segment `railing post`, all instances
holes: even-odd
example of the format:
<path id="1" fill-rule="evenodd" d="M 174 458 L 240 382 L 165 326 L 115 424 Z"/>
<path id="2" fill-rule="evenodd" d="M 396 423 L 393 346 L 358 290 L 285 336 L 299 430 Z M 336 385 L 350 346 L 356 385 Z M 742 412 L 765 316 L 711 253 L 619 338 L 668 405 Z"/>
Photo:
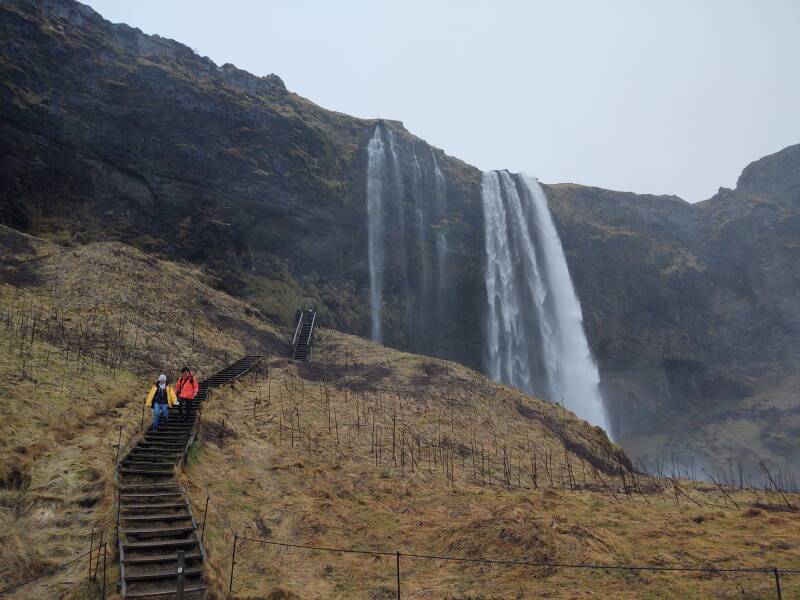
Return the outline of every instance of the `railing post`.
<path id="1" fill-rule="evenodd" d="M 400 553 L 398 550 L 396 553 L 396 574 L 397 596 L 397 600 L 400 600 L 401 596 L 400 573 Z"/>
<path id="2" fill-rule="evenodd" d="M 232 598 L 232 588 L 234 576 L 234 569 L 236 552 L 236 548 L 238 541 L 238 534 L 235 534 L 232 550 L 231 570 L 230 575 L 229 594 L 229 598 Z"/>
<path id="3" fill-rule="evenodd" d="M 210 494 L 207 494 L 207 499 L 205 505 L 203 520 L 201 532 L 201 541 L 200 539 L 201 545 L 202 545 L 204 538 L 204 533 L 206 524 L 207 514 L 208 507 L 210 498 Z"/>
<path id="4" fill-rule="evenodd" d="M 100 564 L 100 554 L 103 547 L 105 543 L 104 534 L 105 534 L 104 530 L 101 530 L 97 549 L 98 555 L 95 561 L 94 570 L 92 578 L 94 580 L 96 580 Z"/>
<path id="5" fill-rule="evenodd" d="M 778 600 L 782 600 L 782 596 L 781 589 L 779 572 L 777 567 L 773 567 L 772 571 L 773 571 L 775 581 L 777 596 Z"/>
<path id="6" fill-rule="evenodd" d="M 118 442 L 116 450 L 115 461 L 115 469 L 117 465 L 119 457 L 119 453 L 121 442 L 121 437 L 123 426 L 121 425 L 120 424 L 119 429 Z"/>
<path id="7" fill-rule="evenodd" d="M 117 508 L 116 523 L 115 542 L 119 545 L 119 528 L 120 524 L 121 504 L 121 485 L 118 481 L 117 486 Z"/>
<path id="8" fill-rule="evenodd" d="M 94 546 L 93 546 L 95 530 L 93 527 L 91 534 L 90 545 L 89 555 L 88 576 L 88 580 L 91 580 L 92 576 L 92 559 Z"/>
<path id="9" fill-rule="evenodd" d="M 106 564 L 107 556 L 107 541 L 103 547 L 103 572 L 102 593 L 102 597 L 101 595 L 102 600 L 106 600 L 106 576 L 107 568 Z"/>
<path id="10" fill-rule="evenodd" d="M 176 600 L 183 600 L 184 596 L 184 578 L 185 556 L 185 550 L 178 550 L 177 555 L 177 573 L 176 596 Z"/>

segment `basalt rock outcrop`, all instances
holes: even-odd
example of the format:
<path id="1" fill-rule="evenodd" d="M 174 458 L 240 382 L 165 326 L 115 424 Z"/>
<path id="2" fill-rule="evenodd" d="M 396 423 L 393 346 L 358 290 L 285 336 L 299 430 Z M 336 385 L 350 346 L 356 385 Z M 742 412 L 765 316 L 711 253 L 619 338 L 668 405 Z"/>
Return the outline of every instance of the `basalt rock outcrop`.
<path id="1" fill-rule="evenodd" d="M 265 315 L 288 324 L 299 302 L 315 303 L 327 326 L 368 336 L 370 315 L 366 195 L 367 146 L 379 122 L 396 144 L 392 192 L 386 197 L 396 212 L 385 232 L 391 248 L 385 263 L 384 343 L 446 357 L 480 369 L 484 362 L 485 259 L 479 171 L 408 133 L 399 122 L 358 119 L 324 109 L 286 89 L 279 76 L 256 77 L 231 65 L 218 66 L 180 43 L 107 21 L 90 8 L 69 0 L 0 0 L 0 221 L 16 229 L 76 244 L 99 240 L 120 240 L 155 254 L 200 264 L 216 278 L 218 286 L 257 305 Z M 676 197 L 636 195 L 570 184 L 544 186 L 583 309 L 587 337 L 600 366 L 603 390 L 617 438 L 653 455 L 677 448 L 724 459 L 741 455 L 736 444 L 701 444 L 712 425 L 748 419 L 770 440 L 757 455 L 785 459 L 798 405 L 781 386 L 800 372 L 800 146 L 794 146 L 748 165 L 734 190 L 721 189 L 712 199 L 692 205 Z M 426 291 L 434 288 L 420 273 L 435 273 L 441 241 L 446 241 L 447 280 L 434 312 L 426 303 Z M 437 184 L 437 169 L 446 185 Z"/>

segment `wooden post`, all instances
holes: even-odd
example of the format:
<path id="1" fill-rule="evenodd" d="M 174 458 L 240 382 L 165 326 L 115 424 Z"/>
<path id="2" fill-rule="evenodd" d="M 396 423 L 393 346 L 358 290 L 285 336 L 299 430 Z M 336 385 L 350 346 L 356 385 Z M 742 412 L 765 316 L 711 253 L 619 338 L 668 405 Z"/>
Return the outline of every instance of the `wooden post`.
<path id="1" fill-rule="evenodd" d="M 92 576 L 92 562 L 93 550 L 94 546 L 93 545 L 95 531 L 93 527 L 91 534 L 90 545 L 89 558 L 88 575 L 88 579 L 91 580 Z"/>
<path id="2" fill-rule="evenodd" d="M 118 442 L 116 450 L 115 461 L 115 469 L 118 463 L 119 453 L 121 441 L 121 437 L 123 426 L 121 425 L 120 424 L 119 429 Z"/>
<path id="3" fill-rule="evenodd" d="M 121 501 L 121 490 L 119 484 L 117 486 L 117 508 L 116 523 L 116 527 L 115 540 L 118 545 L 119 543 L 119 529 L 120 521 L 121 505 L 120 507 Z"/>
<path id="4" fill-rule="evenodd" d="M 232 550 L 232 555 L 230 576 L 229 591 L 229 598 L 232 598 L 232 588 L 234 576 L 234 568 L 235 562 L 236 548 L 238 541 L 238 534 L 235 534 Z"/>
<path id="5" fill-rule="evenodd" d="M 104 543 L 103 548 L 103 573 L 102 592 L 101 596 L 102 600 L 106 600 L 106 578 L 107 566 L 106 562 L 107 548 L 107 543 Z"/>
<path id="6" fill-rule="evenodd" d="M 400 600 L 401 596 L 400 572 L 400 553 L 398 550 L 396 553 L 396 580 L 397 600 Z"/>
<path id="7" fill-rule="evenodd" d="M 101 550 L 104 550 L 105 545 L 104 534 L 104 530 L 101 530 L 97 549 L 98 555 L 95 561 L 94 570 L 92 578 L 94 580 L 96 580 L 100 562 L 100 554 Z"/>
<path id="8" fill-rule="evenodd" d="M 778 600 L 782 600 L 782 596 L 781 589 L 779 572 L 777 568 L 773 566 L 773 572 L 775 581 L 777 596 Z"/>
<path id="9" fill-rule="evenodd" d="M 210 495 L 207 495 L 207 499 L 205 505 L 204 514 L 201 532 L 201 541 L 200 539 L 201 544 L 203 543 L 205 527 L 206 526 L 206 522 L 208 506 L 210 498 Z"/>
<path id="10" fill-rule="evenodd" d="M 176 594 L 176 600 L 183 600 L 184 596 L 184 578 L 185 556 L 185 550 L 177 550 L 177 571 Z"/>

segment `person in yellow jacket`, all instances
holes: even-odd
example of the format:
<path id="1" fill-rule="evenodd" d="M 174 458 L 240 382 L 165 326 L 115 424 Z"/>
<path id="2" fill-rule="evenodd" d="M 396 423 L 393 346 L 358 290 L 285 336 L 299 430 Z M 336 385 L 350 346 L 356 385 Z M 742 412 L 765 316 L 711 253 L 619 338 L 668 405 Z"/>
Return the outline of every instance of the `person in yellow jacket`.
<path id="1" fill-rule="evenodd" d="M 152 407 L 153 413 L 152 431 L 157 431 L 161 424 L 167 425 L 169 408 L 177 403 L 175 392 L 172 387 L 166 385 L 167 379 L 165 374 L 161 374 L 156 383 L 151 387 L 146 400 L 146 407 Z"/>

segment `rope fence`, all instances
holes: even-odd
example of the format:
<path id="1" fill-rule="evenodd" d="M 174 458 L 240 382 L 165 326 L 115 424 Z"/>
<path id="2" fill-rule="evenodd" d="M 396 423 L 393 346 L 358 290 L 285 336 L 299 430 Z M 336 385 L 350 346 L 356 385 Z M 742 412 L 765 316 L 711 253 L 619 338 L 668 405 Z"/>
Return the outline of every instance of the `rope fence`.
<path id="1" fill-rule="evenodd" d="M 104 542 L 96 548 L 93 547 L 89 550 L 66 562 L 47 569 L 43 572 L 36 576 L 9 586 L 0 590 L 0 597 L 3 597 L 26 586 L 56 574 L 88 557 L 88 574 L 87 581 L 97 581 L 102 552 L 102 579 L 100 592 L 102 600 L 106 600 L 107 584 L 107 559 L 108 553 L 107 542 Z M 96 563 L 91 561 L 96 553 Z M 91 570 L 94 565 L 94 571 Z"/>
<path id="2" fill-rule="evenodd" d="M 351 548 L 308 545 L 243 536 L 234 534 L 230 563 L 229 597 L 233 598 L 233 587 L 235 579 L 236 554 L 242 543 L 247 542 L 277 547 L 341 554 L 349 554 L 391 557 L 395 557 L 396 599 L 401 599 L 402 578 L 401 559 L 409 559 L 507 566 L 521 566 L 551 569 L 572 569 L 616 571 L 677 572 L 715 574 L 762 574 L 773 578 L 776 598 L 782 600 L 781 577 L 800 575 L 800 569 L 773 566 L 751 567 L 747 566 L 735 567 L 664 566 L 625 564 L 610 565 L 591 563 L 578 563 L 518 560 L 501 558 L 470 557 L 404 552 L 398 550 Z"/>

